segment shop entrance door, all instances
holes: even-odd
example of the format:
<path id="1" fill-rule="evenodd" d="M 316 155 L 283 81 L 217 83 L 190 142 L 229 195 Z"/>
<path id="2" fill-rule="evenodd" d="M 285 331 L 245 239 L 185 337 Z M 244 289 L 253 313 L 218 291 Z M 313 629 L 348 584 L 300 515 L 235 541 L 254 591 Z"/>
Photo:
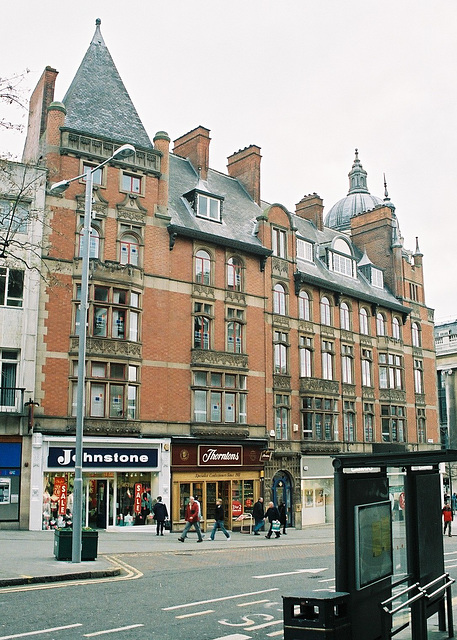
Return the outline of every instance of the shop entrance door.
<path id="1" fill-rule="evenodd" d="M 89 526 L 94 528 L 105 529 L 108 527 L 109 501 L 109 481 L 106 479 L 92 479 L 88 481 L 87 488 L 87 521 Z"/>
<path id="2" fill-rule="evenodd" d="M 273 500 L 276 507 L 282 501 L 286 508 L 286 526 L 293 526 L 292 517 L 293 512 L 292 505 L 292 485 L 290 477 L 288 473 L 284 471 L 278 471 L 273 478 Z"/>

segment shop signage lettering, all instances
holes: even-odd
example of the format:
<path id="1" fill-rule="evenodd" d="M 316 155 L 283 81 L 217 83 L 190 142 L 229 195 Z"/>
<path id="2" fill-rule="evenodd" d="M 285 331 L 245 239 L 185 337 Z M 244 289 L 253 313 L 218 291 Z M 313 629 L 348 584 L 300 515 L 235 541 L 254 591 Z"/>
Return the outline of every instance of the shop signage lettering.
<path id="1" fill-rule="evenodd" d="M 198 452 L 198 462 L 199 466 L 242 466 L 242 446 L 206 446 L 200 445 Z"/>
<path id="2" fill-rule="evenodd" d="M 157 467 L 158 463 L 158 449 L 129 449 L 107 448 L 85 448 L 83 451 L 83 466 L 91 468 L 97 467 L 108 468 L 146 468 Z M 48 467 L 67 468 L 74 468 L 75 464 L 75 448 L 67 447 L 50 447 L 48 455 Z"/>

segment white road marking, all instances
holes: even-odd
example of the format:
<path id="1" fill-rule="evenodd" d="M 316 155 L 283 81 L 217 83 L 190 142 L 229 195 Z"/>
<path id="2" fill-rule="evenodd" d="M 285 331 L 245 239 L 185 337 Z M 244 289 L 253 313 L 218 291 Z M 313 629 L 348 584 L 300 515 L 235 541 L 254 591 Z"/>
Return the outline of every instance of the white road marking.
<path id="1" fill-rule="evenodd" d="M 105 630 L 100 631 L 87 634 L 84 634 L 84 637 L 93 637 L 121 631 L 128 630 L 135 628 L 142 627 L 145 625 L 143 624 L 133 624 L 135 625 L 131 625 L 123 627 L 116 628 Z"/>
<path id="2" fill-rule="evenodd" d="M 279 631 L 272 632 L 265 634 L 269 637 L 273 637 L 282 636 L 283 634 L 283 630 L 277 630 Z"/>
<path id="3" fill-rule="evenodd" d="M 267 578 L 278 577 L 290 575 L 306 573 L 320 573 L 328 568 L 318 568 L 316 569 L 300 569 L 295 571 L 278 573 L 274 574 L 257 575 L 252 577 L 256 579 L 262 579 Z"/>
<path id="4" fill-rule="evenodd" d="M 82 626 L 82 623 L 75 623 L 77 624 L 68 625 L 59 627 L 49 628 L 42 630 L 40 630 L 5 636 L 0 637 L 0 640 L 10 640 L 10 639 L 26 637 L 57 631 L 69 629 Z"/>
<path id="5" fill-rule="evenodd" d="M 249 640 L 253 637 L 242 634 L 232 634 L 227 636 L 223 636 L 213 639 L 216 640 Z"/>
<path id="6" fill-rule="evenodd" d="M 252 592 L 223 597 L 199 601 L 162 608 L 163 611 L 170 611 L 174 610 L 193 606 L 197 606 L 214 602 L 217 602 L 234 599 L 250 596 L 259 595 L 261 594 L 279 590 L 277 587 L 268 589 Z"/>
<path id="7" fill-rule="evenodd" d="M 240 619 L 244 621 L 240 623 L 233 623 L 226 620 L 218 620 L 219 624 L 235 627 L 249 627 L 249 625 L 253 625 L 256 623 L 250 618 L 255 616 L 262 618 L 267 621 L 273 620 L 274 616 L 269 614 L 257 613 L 253 613 L 255 614 L 251 614 L 250 613 L 251 617 L 247 616 L 242 616 Z"/>
<path id="8" fill-rule="evenodd" d="M 178 616 L 174 616 L 177 618 L 175 619 L 181 619 L 188 618 L 192 617 L 205 615 L 214 612 L 214 610 L 207 610 L 203 611 L 186 614 L 183 614 Z"/>
<path id="9" fill-rule="evenodd" d="M 319 583 L 332 582 L 336 581 L 335 580 L 335 578 L 330 578 L 332 579 L 322 579 L 318 580 Z"/>
<path id="10" fill-rule="evenodd" d="M 274 620 L 270 622 L 265 622 L 267 623 L 257 625 L 249 628 L 249 631 L 256 630 L 275 625 L 279 624 L 283 624 L 283 620 L 281 619 L 279 620 Z"/>
<path id="11" fill-rule="evenodd" d="M 262 599 L 264 600 L 250 601 L 252 602 L 240 603 L 236 605 L 239 607 L 241 607 L 250 606 L 267 602 L 269 602 L 269 600 L 267 599 Z"/>

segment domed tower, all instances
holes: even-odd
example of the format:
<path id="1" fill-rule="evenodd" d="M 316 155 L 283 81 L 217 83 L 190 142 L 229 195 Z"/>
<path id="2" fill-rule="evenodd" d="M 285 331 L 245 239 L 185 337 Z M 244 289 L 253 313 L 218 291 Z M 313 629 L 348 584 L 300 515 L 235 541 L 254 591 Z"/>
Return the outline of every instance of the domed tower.
<path id="1" fill-rule="evenodd" d="M 349 190 L 347 196 L 338 201 L 329 211 L 325 218 L 324 225 L 339 231 L 349 231 L 351 217 L 372 209 L 376 206 L 383 203 L 382 199 L 376 196 L 371 195 L 367 186 L 367 173 L 362 166 L 358 156 L 358 151 L 356 148 L 355 153 L 355 159 L 349 174 Z"/>

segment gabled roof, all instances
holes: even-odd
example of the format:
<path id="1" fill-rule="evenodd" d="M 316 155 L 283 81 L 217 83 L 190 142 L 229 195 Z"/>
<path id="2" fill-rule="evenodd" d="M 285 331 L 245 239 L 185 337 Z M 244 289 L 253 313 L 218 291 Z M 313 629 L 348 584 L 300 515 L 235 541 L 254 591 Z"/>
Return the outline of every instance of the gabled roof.
<path id="1" fill-rule="evenodd" d="M 136 147 L 149 148 L 153 147 L 107 48 L 100 31 L 101 20 L 97 18 L 95 34 L 76 74 L 63 100 L 67 113 L 65 120 L 65 127 L 78 132 L 115 141 L 121 143 L 131 143 Z"/>

